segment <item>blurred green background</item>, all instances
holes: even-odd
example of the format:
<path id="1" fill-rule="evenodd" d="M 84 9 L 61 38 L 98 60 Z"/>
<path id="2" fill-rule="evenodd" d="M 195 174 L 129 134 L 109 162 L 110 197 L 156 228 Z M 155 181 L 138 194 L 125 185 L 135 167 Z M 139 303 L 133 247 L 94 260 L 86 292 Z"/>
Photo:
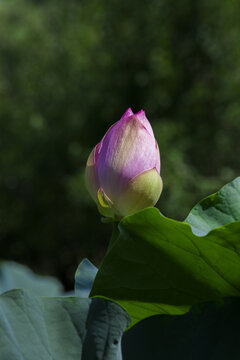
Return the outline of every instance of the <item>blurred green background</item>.
<path id="1" fill-rule="evenodd" d="M 158 206 L 167 217 L 183 220 L 194 204 L 240 174 L 240 5 L 240 1 L 194 0 L 171 1 L 167 0 L 110 0 L 105 2 L 98 0 L 0 0 L 0 224 L 1 258 L 14 260 L 26 264 L 36 271 L 58 276 L 68 289 L 72 287 L 74 273 L 80 260 L 86 256 L 97 265 L 103 257 L 111 232 L 111 226 L 102 224 L 95 205 L 86 192 L 84 184 L 84 168 L 89 153 L 111 124 L 117 121 L 129 106 L 135 112 L 144 109 L 154 129 L 161 153 L 164 188 Z"/>

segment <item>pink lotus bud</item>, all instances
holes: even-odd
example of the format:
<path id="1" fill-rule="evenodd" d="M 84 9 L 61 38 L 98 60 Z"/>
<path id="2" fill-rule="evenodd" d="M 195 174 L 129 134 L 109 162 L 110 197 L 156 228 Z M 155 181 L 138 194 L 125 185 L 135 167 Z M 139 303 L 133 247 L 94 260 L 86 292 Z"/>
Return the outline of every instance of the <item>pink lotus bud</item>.
<path id="1" fill-rule="evenodd" d="M 90 194 L 96 203 L 101 214 L 107 217 L 118 218 L 129 215 L 146 207 L 154 206 L 159 199 L 162 189 L 162 180 L 160 176 L 160 158 L 158 145 L 154 137 L 153 131 L 143 109 L 135 115 L 130 108 L 129 108 L 118 122 L 111 126 L 99 144 L 95 146 L 88 159 L 86 169 L 86 184 Z"/>

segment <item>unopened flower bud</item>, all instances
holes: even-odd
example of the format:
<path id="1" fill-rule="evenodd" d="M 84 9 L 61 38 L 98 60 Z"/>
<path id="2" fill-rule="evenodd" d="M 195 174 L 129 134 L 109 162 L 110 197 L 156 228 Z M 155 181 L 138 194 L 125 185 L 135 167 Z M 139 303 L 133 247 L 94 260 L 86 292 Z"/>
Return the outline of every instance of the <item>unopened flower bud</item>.
<path id="1" fill-rule="evenodd" d="M 158 146 L 156 141 L 150 124 L 142 110 L 136 114 L 129 108 L 118 122 L 113 125 L 109 129 L 99 144 L 95 146 L 88 159 L 86 169 L 86 184 L 90 194 L 96 203 L 101 214 L 107 217 L 118 218 L 132 214 L 146 207 L 154 206 L 159 199 L 162 189 L 162 180 L 160 174 L 160 158 Z"/>

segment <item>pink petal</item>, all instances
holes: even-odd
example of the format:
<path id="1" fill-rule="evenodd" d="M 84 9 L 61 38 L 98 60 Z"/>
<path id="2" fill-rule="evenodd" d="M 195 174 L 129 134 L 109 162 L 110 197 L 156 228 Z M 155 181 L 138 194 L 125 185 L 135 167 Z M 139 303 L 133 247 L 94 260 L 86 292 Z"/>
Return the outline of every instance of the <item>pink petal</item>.
<path id="1" fill-rule="evenodd" d="M 154 134 L 151 126 L 146 116 L 144 111 L 142 110 L 141 110 L 136 114 L 135 115 L 139 120 L 145 128 L 146 128 L 150 135 L 154 138 Z"/>
<path id="2" fill-rule="evenodd" d="M 139 119 L 138 117 L 134 116 L 127 117 L 124 113 L 124 117 L 110 129 L 104 137 L 101 143 L 101 147 L 98 155 L 97 168 L 100 186 L 104 189 L 105 193 L 113 200 L 119 195 L 126 184 L 133 178 L 142 172 L 156 167 L 158 163 L 157 157 L 159 156 L 159 152 L 155 145 L 155 140 Z"/>
<path id="3" fill-rule="evenodd" d="M 134 115 L 134 114 L 131 109 L 132 108 L 128 108 L 119 121 L 121 121 L 127 118 L 129 118 L 129 117 Z"/>

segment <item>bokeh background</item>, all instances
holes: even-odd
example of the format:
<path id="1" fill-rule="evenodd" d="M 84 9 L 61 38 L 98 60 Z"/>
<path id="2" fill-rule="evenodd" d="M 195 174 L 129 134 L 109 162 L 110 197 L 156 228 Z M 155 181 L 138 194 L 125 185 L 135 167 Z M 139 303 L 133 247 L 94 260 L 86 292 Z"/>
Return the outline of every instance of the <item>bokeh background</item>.
<path id="1" fill-rule="evenodd" d="M 1 258 L 14 260 L 26 264 L 39 273 L 58 276 L 68 290 L 73 286 L 73 277 L 77 266 L 83 257 L 87 257 L 98 266 L 103 256 L 111 233 L 111 226 L 102 223 L 94 204 L 86 192 L 84 184 L 84 168 L 89 153 L 111 124 L 119 119 L 125 110 L 131 106 L 134 112 L 144 109 L 152 125 L 160 147 L 164 188 L 158 207 L 168 217 L 183 220 L 194 204 L 240 174 L 240 1 L 194 0 L 171 1 L 167 0 L 108 0 L 0 0 L 0 224 Z"/>

